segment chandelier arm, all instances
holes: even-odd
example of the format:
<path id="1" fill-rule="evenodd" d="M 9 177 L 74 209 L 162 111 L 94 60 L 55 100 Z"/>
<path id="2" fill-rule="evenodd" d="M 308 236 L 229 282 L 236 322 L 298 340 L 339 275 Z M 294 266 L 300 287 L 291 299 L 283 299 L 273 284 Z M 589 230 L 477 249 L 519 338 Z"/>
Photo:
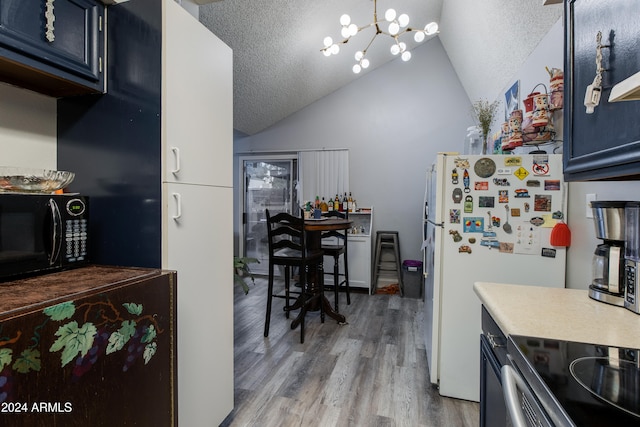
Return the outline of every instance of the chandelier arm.
<path id="1" fill-rule="evenodd" d="M 368 44 L 365 49 L 362 50 L 363 54 L 363 59 L 366 55 L 367 51 L 371 45 L 378 35 L 380 33 L 376 32 L 373 36 Z"/>

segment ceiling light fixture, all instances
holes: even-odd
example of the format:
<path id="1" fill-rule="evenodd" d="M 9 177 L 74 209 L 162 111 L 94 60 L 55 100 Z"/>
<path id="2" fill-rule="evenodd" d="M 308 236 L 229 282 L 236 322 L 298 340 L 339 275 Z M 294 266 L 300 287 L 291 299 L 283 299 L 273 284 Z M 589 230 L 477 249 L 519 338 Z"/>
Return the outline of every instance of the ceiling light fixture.
<path id="1" fill-rule="evenodd" d="M 352 68 L 353 72 L 357 74 L 370 66 L 369 61 L 366 57 L 367 51 L 378 35 L 382 34 L 390 37 L 394 40 L 390 48 L 390 52 L 394 55 L 400 54 L 403 61 L 408 61 L 411 57 L 411 52 L 407 50 L 406 44 L 400 41 L 400 37 L 406 33 L 414 32 L 414 40 L 419 43 L 423 41 L 427 36 L 432 36 L 438 32 L 438 24 L 435 22 L 428 23 L 422 30 L 414 28 L 408 27 L 410 17 L 406 14 L 397 15 L 395 10 L 390 8 L 385 12 L 384 19 L 378 21 L 377 10 L 377 0 L 374 0 L 374 18 L 372 23 L 360 27 L 351 22 L 351 17 L 347 14 L 343 14 L 340 18 L 340 23 L 342 26 L 341 36 L 345 39 L 334 43 L 332 38 L 328 36 L 324 38 L 324 46 L 321 50 L 325 56 L 329 56 L 333 54 L 338 54 L 340 50 L 340 44 L 346 44 L 350 39 L 361 31 L 370 27 L 375 27 L 376 31 L 366 48 L 355 53 L 356 64 Z M 383 31 L 380 26 L 384 23 L 388 23 L 387 31 Z"/>

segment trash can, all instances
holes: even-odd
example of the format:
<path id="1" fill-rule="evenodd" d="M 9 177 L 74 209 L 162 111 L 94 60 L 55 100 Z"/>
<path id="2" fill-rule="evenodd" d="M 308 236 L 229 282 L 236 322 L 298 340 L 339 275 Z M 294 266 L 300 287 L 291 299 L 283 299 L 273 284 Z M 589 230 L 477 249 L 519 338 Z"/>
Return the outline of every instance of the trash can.
<path id="1" fill-rule="evenodd" d="M 404 297 L 415 298 L 422 298 L 423 286 L 423 262 L 416 260 L 404 260 L 402 271 L 402 280 L 404 291 Z"/>

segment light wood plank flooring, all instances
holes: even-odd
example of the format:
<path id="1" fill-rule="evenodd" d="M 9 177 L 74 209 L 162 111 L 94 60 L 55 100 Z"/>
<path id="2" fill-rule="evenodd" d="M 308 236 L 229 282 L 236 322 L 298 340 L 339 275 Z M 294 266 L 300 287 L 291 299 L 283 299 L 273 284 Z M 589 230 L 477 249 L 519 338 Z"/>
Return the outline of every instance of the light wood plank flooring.
<path id="1" fill-rule="evenodd" d="M 282 310 L 283 300 L 275 299 L 269 337 L 263 337 L 266 299 L 266 279 L 256 278 L 255 286 L 250 284 L 250 293 L 245 296 L 237 286 L 234 306 L 235 354 L 235 408 L 221 426 L 287 426 L 435 426 L 476 427 L 479 423 L 478 403 L 441 397 L 429 382 L 423 337 L 422 301 L 393 295 L 369 295 L 362 293 L 352 293 L 351 305 L 346 306 L 346 296 L 341 294 L 341 311 L 347 318 L 348 325 L 341 325 L 329 318 L 321 325 L 319 313 L 307 314 L 305 343 L 300 345 L 300 330 L 290 330 L 290 320 L 286 319 Z M 328 296 L 333 302 L 333 293 Z"/>

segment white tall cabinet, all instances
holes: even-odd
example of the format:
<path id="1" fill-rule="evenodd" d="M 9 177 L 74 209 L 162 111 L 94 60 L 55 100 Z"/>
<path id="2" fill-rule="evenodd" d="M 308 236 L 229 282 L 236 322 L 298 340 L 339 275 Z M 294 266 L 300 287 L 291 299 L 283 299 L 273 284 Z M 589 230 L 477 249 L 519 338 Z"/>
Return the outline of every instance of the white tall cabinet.
<path id="1" fill-rule="evenodd" d="M 163 211 L 162 267 L 178 271 L 178 413 L 180 426 L 218 426 L 233 408 L 233 289 L 232 266 L 233 251 L 232 230 L 232 50 L 228 47 L 173 0 L 163 0 L 162 63 L 162 116 L 163 180 L 162 187 Z"/>

